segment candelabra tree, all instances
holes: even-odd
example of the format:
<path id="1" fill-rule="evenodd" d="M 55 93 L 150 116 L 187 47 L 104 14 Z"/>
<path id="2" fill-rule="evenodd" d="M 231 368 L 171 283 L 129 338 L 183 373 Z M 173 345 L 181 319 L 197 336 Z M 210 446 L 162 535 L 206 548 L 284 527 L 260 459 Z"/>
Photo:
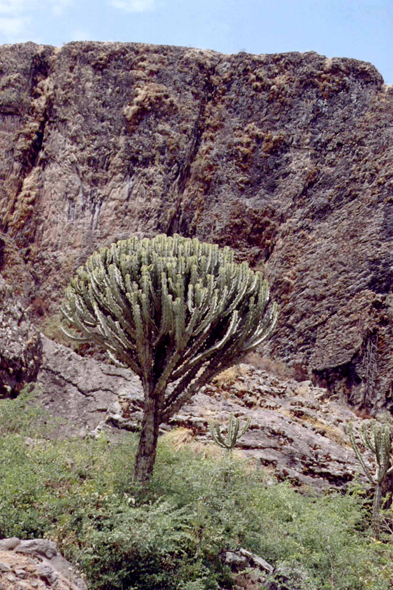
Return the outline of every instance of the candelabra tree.
<path id="1" fill-rule="evenodd" d="M 374 495 L 372 513 L 372 526 L 374 537 L 379 540 L 381 522 L 380 513 L 382 502 L 382 490 L 383 484 L 387 476 L 393 470 L 392 461 L 392 437 L 391 426 L 388 424 L 382 424 L 374 420 L 363 422 L 357 433 L 361 445 L 370 451 L 374 455 L 376 466 L 374 474 L 365 461 L 356 438 L 353 424 L 349 423 L 347 429 L 353 449 L 368 479 L 374 488 Z"/>
<path id="2" fill-rule="evenodd" d="M 235 264 L 233 250 L 177 236 L 159 235 L 152 239 L 133 238 L 118 242 L 93 254 L 77 272 L 67 288 L 62 311 L 67 328 L 63 330 L 70 338 L 85 340 L 91 339 L 105 348 L 112 359 L 128 367 L 140 377 L 144 392 L 144 411 L 134 473 L 135 478 L 143 482 L 150 478 L 154 466 L 159 427 L 161 423 L 168 421 L 192 396 L 195 392 L 217 374 L 234 364 L 265 340 L 273 330 L 277 317 L 277 306 L 269 301 L 269 287 L 261 272 L 253 272 L 246 262 Z M 77 329 L 81 336 L 69 331 L 70 326 Z"/>

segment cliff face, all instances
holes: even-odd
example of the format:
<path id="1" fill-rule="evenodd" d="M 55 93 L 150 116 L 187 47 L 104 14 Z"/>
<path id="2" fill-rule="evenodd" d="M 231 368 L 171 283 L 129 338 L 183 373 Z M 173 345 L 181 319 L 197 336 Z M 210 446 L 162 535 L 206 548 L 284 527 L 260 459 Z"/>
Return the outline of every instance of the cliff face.
<path id="1" fill-rule="evenodd" d="M 314 53 L 252 56 L 244 53 L 231 56 L 191 49 L 133 44 L 72 42 L 60 49 L 27 44 L 0 47 L 0 145 L 1 149 L 0 230 L 7 235 L 0 257 L 0 272 L 47 315 L 55 312 L 70 275 L 98 247 L 133 234 L 177 233 L 235 247 L 239 260 L 247 259 L 255 266 L 265 262 L 274 297 L 280 305 L 280 324 L 266 352 L 307 369 L 319 383 L 341 391 L 354 402 L 367 407 L 391 407 L 393 372 L 392 296 L 393 178 L 393 93 L 372 65 L 349 59 L 327 59 Z"/>

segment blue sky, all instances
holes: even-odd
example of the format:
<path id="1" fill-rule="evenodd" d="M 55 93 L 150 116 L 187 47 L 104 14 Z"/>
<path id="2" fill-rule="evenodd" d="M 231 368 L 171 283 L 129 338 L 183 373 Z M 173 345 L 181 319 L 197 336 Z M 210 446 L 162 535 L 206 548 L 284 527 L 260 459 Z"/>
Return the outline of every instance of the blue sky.
<path id="1" fill-rule="evenodd" d="M 329 57 L 352 57 L 373 63 L 384 77 L 386 83 L 393 84 L 393 0 L 156 0 L 0 0 L 0 44 L 19 42 L 28 40 L 58 46 L 73 40 L 127 41 L 189 46 L 229 53 L 244 51 L 255 54 L 313 50 Z"/>

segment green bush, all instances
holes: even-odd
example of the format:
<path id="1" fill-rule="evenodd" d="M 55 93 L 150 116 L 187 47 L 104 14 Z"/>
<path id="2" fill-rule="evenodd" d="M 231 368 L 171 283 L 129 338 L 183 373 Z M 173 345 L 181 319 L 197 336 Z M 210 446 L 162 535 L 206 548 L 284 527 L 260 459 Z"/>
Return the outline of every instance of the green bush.
<path id="1" fill-rule="evenodd" d="M 165 436 L 160 442 L 155 474 L 146 490 L 130 482 L 129 455 L 135 455 L 137 438 L 130 436 L 115 444 L 104 438 L 56 441 L 37 434 L 37 425 L 42 419 L 30 405 L 29 397 L 0 401 L 0 537 L 15 536 L 28 538 L 45 536 L 56 541 L 64 554 L 83 569 L 93 590 L 214 590 L 234 587 L 233 577 L 220 558 L 223 551 L 243 547 L 259 555 L 278 568 L 282 586 L 327 590 L 334 589 L 385 590 L 393 586 L 393 545 L 387 537 L 384 543 L 374 543 L 368 530 L 369 518 L 362 498 L 357 494 L 316 496 L 312 491 L 300 493 L 286 484 L 267 481 L 263 472 L 255 469 L 253 463 L 231 457 L 196 452 L 195 445 L 185 445 L 178 451 Z"/>
<path id="2" fill-rule="evenodd" d="M 33 386 L 27 385 L 20 393 L 16 399 L 0 399 L 0 437 L 5 435 L 14 433 L 35 435 L 39 432 L 42 433 L 43 427 L 43 423 L 46 421 L 47 417 L 44 411 L 38 407 L 34 406 L 34 401 L 39 391 Z"/>

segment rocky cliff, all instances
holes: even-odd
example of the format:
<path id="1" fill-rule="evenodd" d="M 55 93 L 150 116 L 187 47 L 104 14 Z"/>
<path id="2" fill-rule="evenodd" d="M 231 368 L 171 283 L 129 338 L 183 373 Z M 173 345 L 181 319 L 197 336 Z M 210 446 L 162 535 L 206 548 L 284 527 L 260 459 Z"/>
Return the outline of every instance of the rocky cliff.
<path id="1" fill-rule="evenodd" d="M 280 324 L 266 352 L 306 371 L 320 384 L 345 394 L 352 402 L 365 407 L 392 407 L 392 304 L 391 283 L 393 220 L 393 92 L 372 65 L 349 59 L 328 59 L 315 53 L 271 55 L 226 55 L 193 49 L 132 44 L 86 42 L 69 44 L 59 49 L 30 43 L 0 47 L 0 178 L 0 230 L 4 234 L 0 254 L 0 270 L 5 280 L 30 299 L 31 309 L 44 316 L 54 314 L 71 273 L 98 247 L 132 234 L 178 233 L 233 246 L 240 259 L 248 259 L 255 267 L 265 262 L 273 293 L 281 308 Z"/>

